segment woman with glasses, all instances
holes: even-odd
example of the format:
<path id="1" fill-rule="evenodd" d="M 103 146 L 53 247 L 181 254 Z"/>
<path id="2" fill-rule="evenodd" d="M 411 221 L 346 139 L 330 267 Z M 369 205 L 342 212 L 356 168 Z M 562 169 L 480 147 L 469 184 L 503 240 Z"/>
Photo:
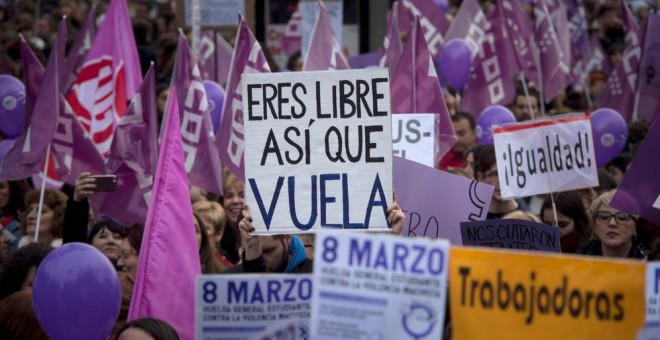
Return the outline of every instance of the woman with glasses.
<path id="1" fill-rule="evenodd" d="M 615 189 L 602 194 L 593 202 L 591 207 L 594 226 L 594 239 L 588 243 L 583 248 L 578 250 L 578 253 L 597 256 L 620 258 L 631 258 L 644 259 L 646 255 L 643 246 L 637 240 L 637 217 L 609 206 L 616 191 Z"/>
<path id="2" fill-rule="evenodd" d="M 135 276 L 139 260 L 139 256 L 144 230 L 144 225 L 137 223 L 125 228 L 125 235 L 120 248 L 119 259 L 116 265 L 125 273 L 129 273 Z"/>

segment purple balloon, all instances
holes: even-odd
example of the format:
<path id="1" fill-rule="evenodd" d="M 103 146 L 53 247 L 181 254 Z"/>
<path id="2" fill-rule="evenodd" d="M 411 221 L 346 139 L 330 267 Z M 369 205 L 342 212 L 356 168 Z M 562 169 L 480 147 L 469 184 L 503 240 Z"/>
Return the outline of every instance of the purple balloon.
<path id="1" fill-rule="evenodd" d="M 95 248 L 89 245 L 81 243 L 68 243 L 53 251 L 43 260 L 37 270 L 33 285 L 33 304 L 38 321 L 49 337 L 56 340 L 63 339 L 107 339 L 116 323 L 121 304 L 121 288 L 117 272 L 108 258 Z"/>
<path id="2" fill-rule="evenodd" d="M 440 73 L 453 87 L 459 90 L 462 90 L 469 80 L 471 65 L 471 54 L 472 52 L 468 44 L 462 39 L 455 38 L 446 43 L 442 49 L 439 58 Z"/>
<path id="3" fill-rule="evenodd" d="M 621 153 L 625 147 L 628 139 L 628 128 L 626 123 L 622 116 L 617 111 L 607 108 L 602 108 L 595 111 L 591 114 L 591 121 L 593 136 L 595 147 L 596 162 L 598 167 L 604 167 Z"/>
<path id="4" fill-rule="evenodd" d="M 478 143 L 482 145 L 492 145 L 494 142 L 493 137 L 492 126 L 497 125 L 511 123 L 515 123 L 516 119 L 513 113 L 505 107 L 500 105 L 493 105 L 483 110 L 477 120 L 477 123 L 475 131 Z"/>
<path id="5" fill-rule="evenodd" d="M 225 92 L 223 88 L 217 83 L 212 81 L 207 80 L 203 82 L 205 88 L 209 104 L 209 110 L 214 128 L 214 132 L 217 132 L 219 128 L 222 114 L 222 110 L 225 96 Z"/>
<path id="6" fill-rule="evenodd" d="M 449 8 L 449 5 L 448 0 L 434 0 L 435 4 L 442 8 L 443 12 L 447 12 Z"/>
<path id="7" fill-rule="evenodd" d="M 7 138 L 16 138 L 20 136 L 24 125 L 26 97 L 24 84 L 16 78 L 8 75 L 0 75 L 0 133 L 4 134 Z"/>
<path id="8" fill-rule="evenodd" d="M 3 160 L 7 153 L 11 148 L 14 144 L 15 140 L 11 139 L 8 139 L 0 141 L 0 162 Z"/>

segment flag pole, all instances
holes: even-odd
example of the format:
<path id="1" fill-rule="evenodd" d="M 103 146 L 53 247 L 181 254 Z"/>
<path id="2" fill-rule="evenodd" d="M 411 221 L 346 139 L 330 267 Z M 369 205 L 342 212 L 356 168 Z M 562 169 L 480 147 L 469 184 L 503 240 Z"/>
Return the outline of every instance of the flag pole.
<path id="1" fill-rule="evenodd" d="M 559 228 L 558 225 L 558 219 L 556 206 L 553 192 L 550 192 L 550 194 L 552 206 L 554 220 L 555 224 L 554 222 L 555 227 Z"/>
<path id="2" fill-rule="evenodd" d="M 200 4 L 200 0 L 192 0 L 192 51 L 195 62 L 199 62 L 199 58 L 200 32 L 201 11 Z"/>
<path id="3" fill-rule="evenodd" d="M 635 93 L 635 98 L 634 105 L 633 109 L 632 122 L 637 122 L 639 119 L 638 109 L 639 105 L 640 95 L 638 90 L 636 90 Z"/>
<path id="4" fill-rule="evenodd" d="M 588 86 L 587 85 L 586 81 L 583 81 L 583 85 L 584 89 L 585 97 L 587 101 L 588 109 L 590 112 L 593 106 L 593 102 L 592 100 L 590 91 Z"/>
<path id="5" fill-rule="evenodd" d="M 418 113 L 417 109 L 416 82 L 416 72 L 413 66 L 412 77 L 412 95 L 413 113 Z M 417 43 L 416 39 L 417 37 L 417 24 L 413 25 L 412 36 L 413 41 L 412 42 L 412 61 L 413 65 L 416 65 L 416 53 L 417 47 L 416 49 Z"/>
<path id="6" fill-rule="evenodd" d="M 42 177 L 42 181 L 40 190 L 40 194 L 38 207 L 37 218 L 34 241 L 37 242 L 39 234 L 44 197 L 45 191 L 46 181 L 48 170 L 49 161 L 50 155 L 51 144 L 49 142 L 47 149 L 45 160 L 45 167 L 44 172 Z"/>

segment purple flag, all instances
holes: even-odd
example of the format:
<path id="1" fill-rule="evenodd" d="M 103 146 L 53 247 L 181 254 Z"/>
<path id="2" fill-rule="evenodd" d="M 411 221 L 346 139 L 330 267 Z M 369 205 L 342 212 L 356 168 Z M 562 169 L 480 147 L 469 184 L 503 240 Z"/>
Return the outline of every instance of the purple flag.
<path id="1" fill-rule="evenodd" d="M 544 100 L 549 102 L 562 90 L 567 86 L 570 80 L 570 72 L 568 64 L 565 63 L 562 47 L 556 32 L 547 7 L 544 0 L 533 0 L 533 7 L 534 28 L 535 44 L 535 53 L 539 55 L 541 76 L 540 79 L 544 96 Z"/>
<path id="2" fill-rule="evenodd" d="M 587 27 L 587 20 L 582 0 L 567 0 L 565 3 L 571 42 L 571 57 L 573 61 L 571 71 L 574 87 L 580 89 L 585 85 L 585 78 L 589 71 L 586 70 L 586 64 L 587 64 L 591 49 Z"/>
<path id="3" fill-rule="evenodd" d="M 146 317 L 161 319 L 174 327 L 181 339 L 188 340 L 194 339 L 195 327 L 195 278 L 201 274 L 199 251 L 197 243 L 185 165 L 182 137 L 179 127 L 178 102 L 177 96 L 170 96 L 165 122 L 154 185 L 142 241 L 134 288 L 128 317 L 128 321 Z"/>
<path id="4" fill-rule="evenodd" d="M 633 118 L 633 113 L 635 102 L 635 94 L 637 87 L 637 81 L 642 51 L 641 44 L 642 36 L 639 36 L 644 32 L 635 31 L 634 26 L 629 26 L 629 30 L 626 34 L 626 47 L 621 60 L 615 67 L 608 79 L 607 83 L 600 94 L 597 100 L 599 107 L 605 107 L 613 109 L 621 114 L 624 119 L 629 123 Z"/>
<path id="5" fill-rule="evenodd" d="M 44 74 L 44 70 L 43 66 L 21 34 L 19 35 L 22 65 L 23 69 L 24 82 L 26 89 L 25 126 L 29 126 L 30 118 L 33 112 L 35 103 L 39 93 L 43 79 Z"/>
<path id="6" fill-rule="evenodd" d="M 594 71 L 602 71 L 608 74 L 612 71 L 612 66 L 607 55 L 603 49 L 599 39 L 597 36 L 593 36 L 590 40 L 590 51 L 586 60 L 585 67 L 585 78 L 589 72 Z"/>
<path id="7" fill-rule="evenodd" d="M 93 174 L 105 174 L 104 160 L 98 152 L 75 116 L 63 95 L 60 99 L 60 111 L 57 120 L 56 130 L 53 136 L 51 147 L 52 159 L 55 160 L 58 175 L 57 178 L 65 182 L 74 185 L 77 177 L 83 172 L 89 172 Z"/>
<path id="8" fill-rule="evenodd" d="M 384 53 L 380 51 L 371 52 L 357 55 L 348 58 L 349 68 L 354 69 L 361 69 L 366 68 L 379 67 L 380 62 L 384 56 Z"/>
<path id="9" fill-rule="evenodd" d="M 302 35 L 301 30 L 302 16 L 300 11 L 295 11 L 291 16 L 286 26 L 285 27 L 281 41 L 281 46 L 286 55 L 289 56 L 297 51 L 301 50 L 301 39 Z"/>
<path id="10" fill-rule="evenodd" d="M 226 41 L 222 34 L 216 33 L 215 38 L 216 36 L 216 66 L 217 82 L 224 88 L 228 80 L 233 52 L 234 48 Z"/>
<path id="11" fill-rule="evenodd" d="M 308 71 L 341 70 L 349 69 L 348 63 L 336 38 L 332 29 L 332 24 L 328 12 L 321 1 L 317 18 L 311 38 L 304 63 L 303 70 Z"/>
<path id="12" fill-rule="evenodd" d="M 156 108 L 155 77 L 152 65 L 146 75 L 142 84 L 133 98 L 125 114 L 117 126 L 106 165 L 107 172 L 118 177 L 117 189 L 112 192 L 99 192 L 91 197 L 92 207 L 97 215 L 108 215 L 123 224 L 128 225 L 136 222 L 144 223 L 147 215 L 147 210 L 153 183 L 153 176 L 156 169 L 158 153 L 158 141 L 157 137 L 158 121 Z"/>
<path id="13" fill-rule="evenodd" d="M 444 98 L 443 92 L 436 74 L 435 67 L 427 46 L 419 20 L 415 20 L 413 30 L 404 48 L 399 65 L 390 83 L 391 91 L 391 103 L 392 113 L 434 113 L 436 118 L 436 134 L 435 151 L 436 163 L 457 141 Z"/>
<path id="14" fill-rule="evenodd" d="M 398 66 L 403 50 L 399 27 L 398 15 L 402 10 L 399 9 L 402 5 L 400 1 L 395 1 L 392 7 L 392 10 L 388 16 L 387 29 L 386 35 L 384 39 L 383 46 L 385 52 L 380 62 L 380 66 L 388 68 L 390 77 L 393 77 L 397 66 Z"/>
<path id="15" fill-rule="evenodd" d="M 638 83 L 639 102 L 637 105 L 637 115 L 634 119 L 653 122 L 660 112 L 660 76 L 657 74 L 660 69 L 660 58 L 657 57 L 660 50 L 660 35 L 656 34 L 650 34 L 650 32 L 660 32 L 660 15 L 651 13 L 647 18 L 644 24 L 642 43 L 642 57 L 640 61 Z"/>
<path id="16" fill-rule="evenodd" d="M 487 32 L 490 28 L 491 24 L 487 19 L 479 4 L 476 0 L 464 0 L 453 23 L 445 36 L 446 41 L 457 38 L 466 40 L 472 51 L 472 58 L 474 59 L 481 46 Z"/>
<path id="17" fill-rule="evenodd" d="M 214 133 L 209 111 L 208 101 L 198 66 L 196 65 L 184 34 L 180 31 L 173 78 L 173 82 L 176 86 L 176 94 L 178 98 L 181 126 L 181 132 L 185 157 L 185 164 L 191 185 L 206 189 L 207 191 L 219 194 L 223 194 L 222 177 L 222 168 L 218 154 L 213 144 Z"/>
<path id="18" fill-rule="evenodd" d="M 39 172 L 41 166 L 55 131 L 60 103 L 60 88 L 59 84 L 60 76 L 60 70 L 64 61 L 66 34 L 67 36 L 66 23 L 63 19 L 59 26 L 57 38 L 50 54 L 41 85 L 34 106 L 33 112 L 30 116 L 29 124 L 25 126 L 23 133 L 17 139 L 0 164 L 0 181 L 17 180 L 29 177 Z"/>
<path id="19" fill-rule="evenodd" d="M 66 58 L 63 73 L 64 76 L 62 93 L 67 96 L 73 84 L 78 77 L 91 47 L 97 32 L 96 21 L 96 7 L 94 6 L 89 11 L 82 26 L 78 32 L 75 40 Z"/>
<path id="20" fill-rule="evenodd" d="M 504 22 L 506 29 L 506 33 L 515 48 L 515 54 L 518 64 L 518 68 L 523 70 L 524 76 L 529 79 L 535 84 L 539 84 L 538 77 L 538 72 L 535 60 L 533 54 L 533 28 L 532 23 L 522 7 L 519 1 L 515 0 L 504 0 L 497 3 L 497 9 L 500 11 L 499 16 Z"/>
<path id="21" fill-rule="evenodd" d="M 626 31 L 625 42 L 627 48 L 631 44 L 639 44 L 639 37 L 641 33 L 640 30 L 640 26 L 624 0 L 619 0 L 619 5 L 621 8 L 623 16 L 623 24 Z"/>
<path id="22" fill-rule="evenodd" d="M 658 181 L 658 173 L 660 173 L 660 134 L 660 119 L 656 118 L 648 132 L 645 139 L 641 145 L 627 171 L 611 203 L 612 206 L 626 212 L 639 215 L 655 224 L 660 224 L 660 181 Z"/>
<path id="23" fill-rule="evenodd" d="M 99 28 L 91 48 L 88 53 L 84 64 L 67 97 L 70 105 L 86 131 L 90 133 L 92 140 L 101 154 L 105 157 L 109 151 L 115 126 L 118 121 L 124 113 L 128 102 L 134 95 L 141 82 L 142 74 L 127 4 L 125 0 L 111 0 L 107 9 L 103 22 Z"/>
<path id="24" fill-rule="evenodd" d="M 240 15 L 238 33 L 230 67 L 231 71 L 227 83 L 220 128 L 216 135 L 216 147 L 224 163 L 232 173 L 240 179 L 244 181 L 244 133 L 241 76 L 245 73 L 257 73 L 270 72 L 268 64 L 258 42 L 243 19 Z"/>
<path id="25" fill-rule="evenodd" d="M 445 35 L 452 24 L 441 9 L 434 1 L 428 0 L 401 0 L 403 7 L 407 10 L 399 13 L 398 18 L 400 31 L 410 33 L 416 16 L 418 17 L 430 52 L 433 58 L 437 58 L 445 41 Z"/>
<path id="26" fill-rule="evenodd" d="M 557 40 L 559 44 L 563 64 L 568 65 L 572 65 L 571 43 L 570 28 L 566 6 L 561 2 L 565 0 L 542 0 L 546 3 L 551 20 L 557 36 Z"/>
<path id="27" fill-rule="evenodd" d="M 393 161 L 393 181 L 398 199 L 398 203 L 406 214 L 406 218 L 402 235 L 412 237 L 446 238 L 454 245 L 462 245 L 460 222 L 469 221 L 482 221 L 486 218 L 490 205 L 494 188 L 493 186 L 475 181 L 461 176 L 454 175 L 408 160 L 394 156 Z"/>
<path id="28" fill-rule="evenodd" d="M 506 105 L 514 98 L 516 91 L 513 81 L 522 71 L 517 62 L 516 53 L 511 37 L 506 35 L 503 19 L 503 11 L 499 7 L 489 13 L 487 17 L 489 24 L 479 50 L 474 59 L 471 75 L 463 94 L 463 98 L 461 102 L 461 109 L 477 117 L 487 107 L 493 105 Z"/>
<path id="29" fill-rule="evenodd" d="M 202 79 L 214 81 L 224 87 L 227 81 L 233 48 L 224 38 L 221 34 L 211 31 L 203 31 L 201 37 L 200 46 L 199 67 L 202 75 Z"/>

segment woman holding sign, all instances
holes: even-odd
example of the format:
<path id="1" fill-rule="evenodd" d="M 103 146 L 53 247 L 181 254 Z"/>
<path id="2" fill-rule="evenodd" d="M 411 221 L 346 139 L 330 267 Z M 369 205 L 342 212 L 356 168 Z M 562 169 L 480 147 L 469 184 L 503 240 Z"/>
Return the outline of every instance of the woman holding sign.
<path id="1" fill-rule="evenodd" d="M 629 258 L 644 259 L 646 255 L 644 248 L 637 240 L 637 217 L 611 207 L 610 203 L 616 191 L 612 190 L 602 194 L 592 203 L 592 215 L 594 222 L 595 239 L 590 242 L 582 249 L 577 252 L 589 255 L 620 258 Z"/>

